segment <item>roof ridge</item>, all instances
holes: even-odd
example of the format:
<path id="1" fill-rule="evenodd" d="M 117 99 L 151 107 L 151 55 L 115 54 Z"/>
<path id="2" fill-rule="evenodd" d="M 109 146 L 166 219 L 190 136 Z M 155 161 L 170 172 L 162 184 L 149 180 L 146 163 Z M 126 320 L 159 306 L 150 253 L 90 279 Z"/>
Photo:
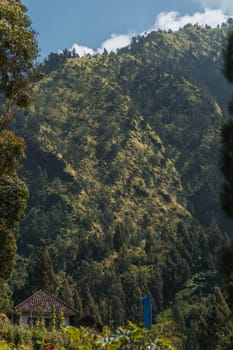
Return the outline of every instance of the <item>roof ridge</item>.
<path id="1" fill-rule="evenodd" d="M 31 297 L 33 297 L 37 294 L 42 291 L 43 291 L 45 290 L 41 289 L 35 292 L 30 296 L 26 298 L 26 299 L 20 302 L 20 303 L 15 306 L 16 307 L 23 305 L 23 304 L 31 299 L 33 298 Z"/>
<path id="2" fill-rule="evenodd" d="M 72 310 L 76 312 L 78 311 L 74 308 L 65 303 L 64 301 L 55 296 L 51 293 L 48 291 L 44 289 L 40 289 L 39 291 L 43 291 L 44 292 L 54 299 L 55 299 L 60 303 Z"/>
<path id="3" fill-rule="evenodd" d="M 62 305 L 66 308 L 74 312 L 74 313 L 78 313 L 78 312 L 75 308 L 70 306 L 62 300 L 55 296 L 51 293 L 48 291 L 44 289 L 41 289 L 35 292 L 29 297 L 24 300 L 15 306 L 16 309 L 22 308 L 21 307 L 29 302 L 38 295 L 42 294 L 46 295 L 50 298 L 55 300 L 58 303 Z"/>

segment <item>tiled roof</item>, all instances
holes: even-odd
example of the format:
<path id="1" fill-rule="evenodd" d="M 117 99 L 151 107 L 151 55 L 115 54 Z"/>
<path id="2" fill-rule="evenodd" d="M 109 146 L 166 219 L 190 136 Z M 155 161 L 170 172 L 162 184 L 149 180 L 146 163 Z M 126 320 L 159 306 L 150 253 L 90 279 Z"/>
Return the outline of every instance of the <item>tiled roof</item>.
<path id="1" fill-rule="evenodd" d="M 36 292 L 31 296 L 16 306 L 15 305 L 15 309 L 19 311 L 23 314 L 27 313 L 28 314 L 50 314 L 53 307 L 55 306 L 56 310 L 59 311 L 63 311 L 65 317 L 66 316 L 73 316 L 77 314 L 77 311 L 73 308 L 69 306 L 68 305 L 45 290 L 40 290 Z"/>

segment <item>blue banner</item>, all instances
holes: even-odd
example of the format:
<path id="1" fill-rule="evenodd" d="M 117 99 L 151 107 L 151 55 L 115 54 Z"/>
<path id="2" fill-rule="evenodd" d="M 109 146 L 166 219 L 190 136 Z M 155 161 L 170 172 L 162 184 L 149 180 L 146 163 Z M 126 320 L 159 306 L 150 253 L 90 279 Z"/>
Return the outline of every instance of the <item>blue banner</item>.
<path id="1" fill-rule="evenodd" d="M 145 328 L 150 329 L 152 328 L 152 314 L 151 303 L 151 299 L 149 295 L 142 298 L 143 310 L 144 324 Z"/>

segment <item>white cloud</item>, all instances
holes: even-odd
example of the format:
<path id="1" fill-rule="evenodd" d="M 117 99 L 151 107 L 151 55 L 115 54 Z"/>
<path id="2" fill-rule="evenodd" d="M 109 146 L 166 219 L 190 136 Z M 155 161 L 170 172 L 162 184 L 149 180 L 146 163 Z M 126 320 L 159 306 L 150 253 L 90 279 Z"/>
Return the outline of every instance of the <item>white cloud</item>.
<path id="1" fill-rule="evenodd" d="M 233 8 L 233 0 L 195 0 L 205 5 L 212 6 L 222 4 L 222 9 L 205 8 L 203 12 L 197 12 L 191 15 L 182 15 L 178 12 L 174 11 L 168 12 L 161 12 L 156 18 L 154 26 L 148 30 L 146 30 L 147 33 L 157 29 L 166 30 L 172 29 L 170 30 L 176 31 L 183 27 L 187 24 L 191 24 L 208 25 L 212 27 L 216 27 L 217 25 L 227 21 L 229 17 L 223 9 L 227 9 Z M 112 34 L 109 38 L 102 42 L 99 48 L 95 50 L 91 48 L 77 44 L 73 44 L 72 48 L 69 50 L 74 50 L 80 57 L 85 56 L 88 54 L 93 55 L 99 53 L 103 53 L 105 48 L 108 52 L 115 52 L 119 49 L 130 45 L 133 36 L 137 35 L 138 33 L 132 33 L 130 34 Z M 144 35 L 140 32 L 139 35 Z"/>
<path id="2" fill-rule="evenodd" d="M 70 50 L 75 50 L 76 54 L 77 54 L 81 57 L 86 56 L 88 54 L 93 55 L 95 53 L 93 49 L 85 46 L 80 45 L 75 43 L 75 45 L 74 43 Z"/>
<path id="3" fill-rule="evenodd" d="M 195 0 L 198 2 L 202 4 L 204 8 L 208 8 L 221 9 L 224 13 L 229 15 L 233 15 L 233 1 L 231 0 Z"/>
<path id="4" fill-rule="evenodd" d="M 76 53 L 81 57 L 85 56 L 88 54 L 93 55 L 99 53 L 103 53 L 105 48 L 108 52 L 115 52 L 119 49 L 127 46 L 130 45 L 132 38 L 135 34 L 126 34 L 128 35 L 119 34 L 121 35 L 113 34 L 110 37 L 103 42 L 102 43 L 99 48 L 95 50 L 91 48 L 77 44 L 77 43 L 73 44 L 73 45 L 70 50 L 75 50 Z"/>
<path id="5" fill-rule="evenodd" d="M 116 52 L 118 48 L 119 49 L 127 46 L 130 45 L 133 35 L 134 34 L 120 35 L 112 34 L 111 37 L 106 40 L 102 43 L 100 47 L 97 51 L 101 53 L 106 49 L 109 52 Z"/>
<path id="6" fill-rule="evenodd" d="M 205 9 L 204 12 L 197 12 L 192 15 L 185 15 L 183 16 L 179 13 L 174 11 L 172 12 L 162 12 L 157 16 L 154 28 L 155 29 L 167 30 L 170 29 L 175 31 L 178 30 L 187 24 L 194 24 L 198 23 L 200 25 L 204 25 L 206 24 L 212 27 L 216 27 L 217 25 L 222 23 L 226 21 L 228 17 L 221 10 L 217 9 Z"/>

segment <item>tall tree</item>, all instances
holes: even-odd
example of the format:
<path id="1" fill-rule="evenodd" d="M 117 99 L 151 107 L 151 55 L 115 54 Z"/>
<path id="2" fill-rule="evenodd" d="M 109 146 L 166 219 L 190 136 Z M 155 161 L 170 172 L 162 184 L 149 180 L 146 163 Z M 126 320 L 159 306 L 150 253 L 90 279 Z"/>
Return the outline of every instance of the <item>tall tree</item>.
<path id="1" fill-rule="evenodd" d="M 229 217 L 233 218 L 233 122 L 231 118 L 222 126 L 221 137 L 222 144 L 221 153 L 221 169 L 224 175 L 224 179 L 221 196 L 223 208 Z M 226 286 L 228 293 L 229 301 L 233 304 L 233 272 L 232 268 L 233 264 L 233 245 L 232 243 L 226 247 L 222 254 L 222 269 L 224 276 Z M 233 31 L 231 30 L 227 34 L 226 44 L 223 52 L 224 64 L 223 68 L 223 72 L 227 80 L 233 85 Z M 232 116 L 233 114 L 233 96 L 229 104 L 229 111 Z"/>
<path id="2" fill-rule="evenodd" d="M 45 240 L 41 240 L 41 244 L 38 250 L 37 254 L 35 258 L 33 269 L 31 276 L 31 284 L 34 292 L 35 291 L 39 289 L 44 289 L 49 291 L 53 293 L 56 291 L 57 287 L 57 279 L 54 272 L 53 266 L 53 262 L 50 256 L 47 243 Z"/>
<path id="3" fill-rule="evenodd" d="M 224 177 L 224 181 L 222 193 L 222 199 L 223 207 L 225 211 L 228 216 L 233 217 L 233 122 L 231 119 L 223 126 L 221 136 L 222 140 L 221 159 L 221 167 Z M 226 44 L 223 53 L 224 62 L 223 71 L 226 78 L 233 85 L 233 32 L 231 29 L 228 33 Z M 233 97 L 229 103 L 229 112 L 233 115 Z"/>
<path id="4" fill-rule="evenodd" d="M 24 143 L 22 139 L 17 137 L 12 132 L 4 132 L 0 139 L 0 248 L 0 286 L 6 282 L 10 277 L 15 263 L 16 249 L 16 243 L 17 225 L 22 217 L 27 202 L 28 194 L 26 186 L 17 176 L 17 171 L 20 166 L 22 159 L 24 156 Z"/>
<path id="5" fill-rule="evenodd" d="M 31 99 L 27 91 L 27 88 L 33 75 L 36 76 L 34 63 L 38 53 L 38 49 L 35 37 L 35 33 L 31 27 L 31 21 L 26 15 L 26 7 L 21 4 L 21 1 L 11 0 L 0 0 L 0 99 L 4 98 L 5 110 L 0 118 L 0 131 L 2 135 L 0 138 L 0 241 L 1 245 L 0 256 L 0 286 L 7 281 L 11 275 L 14 265 L 16 253 L 16 231 L 17 225 L 22 217 L 26 205 L 28 194 L 26 186 L 17 176 L 17 171 L 24 156 L 24 143 L 22 139 L 9 132 L 2 132 L 10 121 L 13 117 L 13 106 L 23 107 L 27 107 L 31 104 Z"/>
<path id="6" fill-rule="evenodd" d="M 36 75 L 35 70 L 35 60 L 38 54 L 38 49 L 35 37 L 35 33 L 31 27 L 31 22 L 28 16 L 26 16 L 26 7 L 21 4 L 21 1 L 9 0 L 1 0 L 0 5 L 0 91 L 6 99 L 6 108 L 0 120 L 0 130 L 3 130 L 13 117 L 13 105 L 20 107 L 27 107 L 31 104 L 31 99 L 28 93 L 27 88 L 32 77 Z"/>

